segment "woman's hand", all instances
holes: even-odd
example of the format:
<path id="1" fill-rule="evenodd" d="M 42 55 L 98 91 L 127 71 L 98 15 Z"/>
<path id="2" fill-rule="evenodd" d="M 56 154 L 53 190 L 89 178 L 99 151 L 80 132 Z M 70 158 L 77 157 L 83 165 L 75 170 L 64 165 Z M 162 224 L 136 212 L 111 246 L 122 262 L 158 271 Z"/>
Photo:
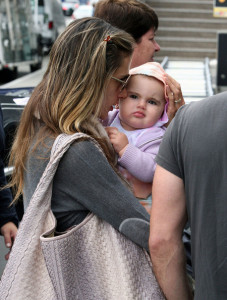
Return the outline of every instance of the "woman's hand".
<path id="1" fill-rule="evenodd" d="M 169 99 L 169 103 L 167 111 L 167 113 L 169 120 L 167 124 L 164 126 L 168 126 L 174 117 L 177 111 L 181 106 L 185 104 L 185 102 L 182 93 L 180 84 L 174 79 L 169 75 L 167 74 L 165 78 L 166 83 L 168 84 L 167 89 L 167 94 Z"/>
<path id="2" fill-rule="evenodd" d="M 17 232 L 17 228 L 15 224 L 13 222 L 9 222 L 7 223 L 1 227 L 1 233 L 4 237 L 5 244 L 7 248 L 10 248 L 9 252 L 5 255 L 5 259 L 8 260 L 13 243 L 16 237 Z"/>

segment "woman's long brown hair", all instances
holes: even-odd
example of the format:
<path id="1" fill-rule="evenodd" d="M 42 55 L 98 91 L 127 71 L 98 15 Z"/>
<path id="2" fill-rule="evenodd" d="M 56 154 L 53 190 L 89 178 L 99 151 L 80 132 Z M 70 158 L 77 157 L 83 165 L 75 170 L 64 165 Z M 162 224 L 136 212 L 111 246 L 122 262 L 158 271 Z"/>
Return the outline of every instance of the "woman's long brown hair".
<path id="1" fill-rule="evenodd" d="M 97 140 L 101 146 L 108 160 L 113 167 L 114 163 L 114 154 L 113 149 L 108 141 L 100 132 L 100 125 L 98 118 L 104 101 L 103 97 L 105 89 L 111 77 L 120 66 L 124 57 L 132 55 L 134 41 L 131 36 L 100 19 L 96 18 L 84 18 L 71 23 L 58 38 L 51 49 L 49 64 L 41 82 L 34 90 L 23 112 L 20 123 L 12 148 L 10 158 L 10 165 L 14 165 L 14 171 L 9 186 L 14 187 L 15 192 L 14 201 L 18 199 L 23 190 L 24 182 L 24 173 L 26 169 L 26 162 L 30 154 L 32 142 L 36 141 L 33 150 L 39 145 L 44 143 L 46 137 L 54 139 L 58 135 L 62 133 L 72 134 L 76 132 L 83 132 L 91 136 Z M 104 41 L 107 36 L 111 36 L 111 42 Z"/>

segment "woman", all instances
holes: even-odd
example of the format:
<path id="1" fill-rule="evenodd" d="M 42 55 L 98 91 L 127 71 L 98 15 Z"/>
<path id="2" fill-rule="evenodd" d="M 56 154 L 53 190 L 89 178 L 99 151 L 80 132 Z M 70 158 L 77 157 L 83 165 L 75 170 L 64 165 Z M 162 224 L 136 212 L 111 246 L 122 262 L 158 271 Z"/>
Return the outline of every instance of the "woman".
<path id="1" fill-rule="evenodd" d="M 83 132 L 94 138 L 99 144 L 105 154 L 107 160 L 90 140 L 85 140 L 73 143 L 61 160 L 53 182 L 52 209 L 57 221 L 57 231 L 63 231 L 74 225 L 82 222 L 90 211 L 109 223 L 118 230 L 122 223 L 131 218 L 149 221 L 149 215 L 133 195 L 126 184 L 117 171 L 114 151 L 101 123 L 118 100 L 127 96 L 125 85 L 128 76 L 134 42 L 130 35 L 97 18 L 87 18 L 73 21 L 60 36 L 52 47 L 48 68 L 41 82 L 34 91 L 23 113 L 17 135 L 12 149 L 11 162 L 15 167 L 11 185 L 16 187 L 15 201 L 23 191 L 25 209 L 26 209 L 49 159 L 51 147 L 56 137 L 61 133 L 72 134 L 76 132 Z M 136 228 L 125 233 L 130 239 L 148 250 L 149 225 L 140 230 Z"/>

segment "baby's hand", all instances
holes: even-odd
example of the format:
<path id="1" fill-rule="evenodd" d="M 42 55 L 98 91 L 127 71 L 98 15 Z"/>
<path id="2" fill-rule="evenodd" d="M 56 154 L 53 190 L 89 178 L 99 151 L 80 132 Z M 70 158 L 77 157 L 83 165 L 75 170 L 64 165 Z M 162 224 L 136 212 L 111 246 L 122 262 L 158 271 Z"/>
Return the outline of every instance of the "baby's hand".
<path id="1" fill-rule="evenodd" d="M 119 155 L 121 157 L 123 154 L 128 144 L 129 144 L 127 136 L 123 133 L 119 131 L 116 127 L 106 127 L 106 130 L 110 140 L 113 145 L 113 146 L 115 150 Z"/>

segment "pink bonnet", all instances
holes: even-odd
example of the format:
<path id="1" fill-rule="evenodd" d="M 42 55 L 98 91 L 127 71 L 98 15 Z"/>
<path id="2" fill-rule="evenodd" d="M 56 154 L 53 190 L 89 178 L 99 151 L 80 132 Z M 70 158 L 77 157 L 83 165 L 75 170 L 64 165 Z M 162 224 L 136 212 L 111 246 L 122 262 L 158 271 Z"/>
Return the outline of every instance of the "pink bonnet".
<path id="1" fill-rule="evenodd" d="M 134 68 L 129 71 L 129 73 L 131 76 L 136 75 L 144 75 L 156 78 L 164 84 L 164 91 L 166 103 L 164 111 L 162 116 L 158 122 L 157 126 L 163 125 L 168 122 L 167 109 L 169 100 L 166 89 L 167 85 L 165 78 L 166 73 L 160 64 L 156 62 L 149 62 Z"/>

